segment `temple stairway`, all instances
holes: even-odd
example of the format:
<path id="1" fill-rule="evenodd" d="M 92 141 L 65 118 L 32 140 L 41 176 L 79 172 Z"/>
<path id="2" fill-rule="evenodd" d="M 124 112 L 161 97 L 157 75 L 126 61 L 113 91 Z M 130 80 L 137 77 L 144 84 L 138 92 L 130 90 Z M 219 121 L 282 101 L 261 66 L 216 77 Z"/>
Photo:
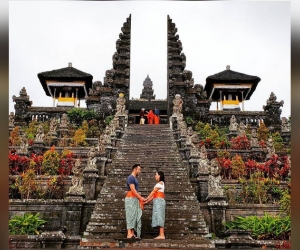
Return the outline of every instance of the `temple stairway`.
<path id="1" fill-rule="evenodd" d="M 209 233 L 187 173 L 187 169 L 184 167 L 171 130 L 168 125 L 164 124 L 154 125 L 144 125 L 134 124 L 127 127 L 114 158 L 112 170 L 108 174 L 97 200 L 95 207 L 90 219 L 83 237 L 80 243 L 80 249 L 93 249 L 107 247 L 169 247 L 192 248 L 214 248 L 214 244 L 204 237 Z M 145 205 L 142 217 L 142 232 L 140 241 L 126 239 L 127 232 L 126 227 L 124 203 L 124 199 L 126 188 L 126 178 L 131 172 L 131 168 L 134 163 L 139 163 L 142 168 L 142 172 L 138 178 L 139 182 L 139 191 L 143 197 L 147 197 L 156 183 L 155 178 L 155 170 L 162 170 L 165 174 L 166 215 L 165 230 L 166 240 L 153 240 L 158 234 L 158 229 L 151 229 L 151 221 L 152 203 Z"/>

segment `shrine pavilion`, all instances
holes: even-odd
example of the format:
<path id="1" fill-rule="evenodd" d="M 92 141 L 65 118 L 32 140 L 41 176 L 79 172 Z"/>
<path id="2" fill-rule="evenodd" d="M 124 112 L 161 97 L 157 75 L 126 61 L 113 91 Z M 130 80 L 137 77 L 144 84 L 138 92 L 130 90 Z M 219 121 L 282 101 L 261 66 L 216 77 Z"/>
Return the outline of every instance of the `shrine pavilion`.
<path id="1" fill-rule="evenodd" d="M 226 66 L 226 70 L 210 76 L 206 78 L 206 84 L 204 89 L 207 93 L 207 97 L 213 101 L 213 102 L 217 102 L 217 111 L 218 109 L 218 102 L 220 102 L 220 110 L 232 110 L 241 111 L 240 104 L 241 102 L 242 106 L 242 111 L 244 111 L 244 100 L 250 100 L 251 95 L 252 95 L 261 79 L 259 77 L 255 76 L 248 75 L 230 70 L 230 66 Z"/>
<path id="2" fill-rule="evenodd" d="M 66 107 L 80 107 L 80 99 L 85 99 L 88 94 L 88 89 L 92 87 L 92 82 L 93 76 L 90 74 L 81 71 L 73 67 L 72 68 L 72 63 L 68 63 L 68 67 L 50 71 L 42 72 L 37 75 L 39 79 L 47 96 L 51 96 L 53 99 L 53 107 L 57 106 Z"/>

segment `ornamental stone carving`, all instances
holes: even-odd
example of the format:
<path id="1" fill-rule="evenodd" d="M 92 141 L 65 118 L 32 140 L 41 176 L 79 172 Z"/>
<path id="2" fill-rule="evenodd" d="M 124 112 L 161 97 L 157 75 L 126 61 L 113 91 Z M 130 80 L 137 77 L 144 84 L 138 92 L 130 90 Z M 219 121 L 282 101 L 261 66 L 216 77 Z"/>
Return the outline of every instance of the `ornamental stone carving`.
<path id="1" fill-rule="evenodd" d="M 122 93 L 120 93 L 119 96 L 116 101 L 116 112 L 115 116 L 121 115 L 125 115 L 125 110 L 126 106 L 125 108 L 126 99 L 124 98 L 124 94 Z"/>
<path id="2" fill-rule="evenodd" d="M 82 195 L 83 193 L 83 179 L 84 181 L 83 174 L 83 167 L 82 167 L 80 159 L 77 159 L 73 168 L 72 169 L 73 176 L 71 181 L 72 185 L 69 189 L 68 193 L 71 194 L 75 194 Z"/>
<path id="3" fill-rule="evenodd" d="M 272 136 L 270 136 L 267 141 L 266 144 L 267 148 L 267 152 L 266 159 L 267 159 L 271 158 L 274 153 L 275 155 L 275 149 Z"/>
<path id="4" fill-rule="evenodd" d="M 64 113 L 61 118 L 61 119 L 60 123 L 59 128 L 64 128 L 62 129 L 68 128 L 68 119 L 67 114 Z"/>
<path id="5" fill-rule="evenodd" d="M 250 144 L 250 148 L 254 148 L 259 147 L 259 145 L 257 135 L 256 129 L 252 129 L 251 134 Z"/>
<path id="6" fill-rule="evenodd" d="M 173 116 L 179 116 L 182 112 L 182 107 L 183 101 L 180 94 L 176 94 L 175 97 L 175 99 L 173 99 Z"/>
<path id="7" fill-rule="evenodd" d="M 210 173 L 208 183 L 208 196 L 222 196 L 220 197 L 224 196 L 224 192 L 222 187 L 221 186 L 221 177 L 220 175 L 221 169 L 218 163 L 216 158 L 215 158 L 211 160 L 210 169 Z"/>
<path id="8" fill-rule="evenodd" d="M 240 124 L 238 128 L 238 135 L 241 136 L 245 136 L 246 134 L 246 127 L 244 123 L 242 122 L 240 122 Z"/>
<path id="9" fill-rule="evenodd" d="M 230 119 L 229 131 L 237 131 L 238 127 L 238 124 L 234 115 L 232 115 L 232 117 Z"/>
<path id="10" fill-rule="evenodd" d="M 9 127 L 14 127 L 14 121 L 15 117 L 14 112 L 10 112 L 9 117 Z"/>
<path id="11" fill-rule="evenodd" d="M 54 117 L 53 117 L 50 122 L 49 133 L 50 135 L 55 136 L 57 135 L 57 129 L 58 123 L 56 118 Z"/>
<path id="12" fill-rule="evenodd" d="M 28 153 L 28 141 L 25 135 L 24 134 L 21 138 L 20 147 L 18 151 L 17 150 L 18 154 L 24 155 L 27 155 Z"/>
<path id="13" fill-rule="evenodd" d="M 205 147 L 205 145 L 203 145 L 200 149 L 200 157 L 198 167 L 198 171 L 197 175 L 206 174 L 208 174 L 209 173 L 210 165 L 209 159 L 207 157 L 207 151 Z"/>
<path id="14" fill-rule="evenodd" d="M 88 156 L 87 165 L 85 169 L 97 169 L 96 161 L 97 161 L 96 155 L 96 151 L 94 146 L 91 146 L 90 150 L 87 155 Z"/>
<path id="15" fill-rule="evenodd" d="M 44 133 L 44 129 L 42 124 L 39 124 L 38 128 L 37 129 L 37 133 L 35 139 L 36 142 L 43 142 L 44 136 L 45 136 Z"/>
<path id="16" fill-rule="evenodd" d="M 288 119 L 286 117 L 282 117 L 281 132 L 290 132 L 291 130 L 290 126 L 288 122 Z"/>

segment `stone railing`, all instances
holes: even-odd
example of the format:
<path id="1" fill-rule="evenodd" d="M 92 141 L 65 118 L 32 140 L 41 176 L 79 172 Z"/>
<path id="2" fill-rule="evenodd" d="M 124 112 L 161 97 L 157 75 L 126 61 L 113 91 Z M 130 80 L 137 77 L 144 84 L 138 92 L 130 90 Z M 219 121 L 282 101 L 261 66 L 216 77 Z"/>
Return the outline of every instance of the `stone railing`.
<path id="1" fill-rule="evenodd" d="M 263 111 L 209 111 L 207 115 L 208 119 L 209 120 L 211 125 L 217 125 L 220 127 L 228 127 L 230 124 L 230 118 L 234 115 L 237 121 L 237 123 L 243 122 L 245 125 L 249 124 L 250 126 L 257 127 L 259 126 L 260 122 L 262 122 L 269 116 Z"/>
<path id="2" fill-rule="evenodd" d="M 26 122 L 28 122 L 28 123 L 35 120 L 39 122 L 44 122 L 49 120 L 53 117 L 57 118 L 57 119 L 61 118 L 62 114 L 66 113 L 70 110 L 74 108 L 72 107 L 28 107 L 26 114 Z"/>

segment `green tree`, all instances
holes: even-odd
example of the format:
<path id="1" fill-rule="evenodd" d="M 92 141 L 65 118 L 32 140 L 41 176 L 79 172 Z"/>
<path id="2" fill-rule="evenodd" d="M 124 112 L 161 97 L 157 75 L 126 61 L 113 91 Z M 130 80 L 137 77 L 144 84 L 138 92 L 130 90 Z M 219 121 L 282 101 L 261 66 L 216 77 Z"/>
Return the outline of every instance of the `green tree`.
<path id="1" fill-rule="evenodd" d="M 21 139 L 19 135 L 19 127 L 17 126 L 15 127 L 14 127 L 12 131 L 10 133 L 10 138 L 9 136 L 10 143 L 12 146 L 16 146 L 20 145 Z"/>
<path id="2" fill-rule="evenodd" d="M 59 167 L 60 162 L 60 158 L 59 153 L 55 150 L 55 146 L 52 146 L 48 151 L 44 153 L 44 155 L 42 165 L 42 171 L 47 175 L 56 175 Z"/>
<path id="3" fill-rule="evenodd" d="M 259 141 L 264 140 L 262 141 L 266 141 L 268 139 L 269 135 L 269 131 L 267 127 L 266 127 L 264 123 L 261 123 L 258 129 L 257 130 L 257 136 Z"/>
<path id="4" fill-rule="evenodd" d="M 87 144 L 85 140 L 86 140 L 86 134 L 84 129 L 80 128 L 75 131 L 75 134 L 72 139 L 73 143 L 73 145 L 77 147 L 78 146 L 86 146 Z"/>

